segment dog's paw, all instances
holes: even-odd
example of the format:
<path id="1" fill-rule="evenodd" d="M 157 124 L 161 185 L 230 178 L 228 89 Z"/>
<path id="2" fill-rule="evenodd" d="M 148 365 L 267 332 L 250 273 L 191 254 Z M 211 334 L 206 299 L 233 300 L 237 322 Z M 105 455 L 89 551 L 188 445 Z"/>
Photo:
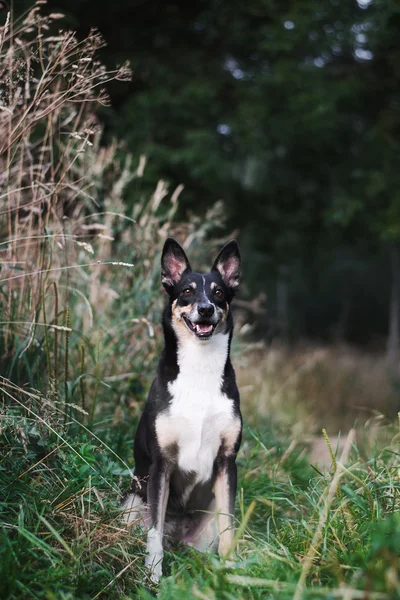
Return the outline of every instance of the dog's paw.
<path id="1" fill-rule="evenodd" d="M 147 556 L 145 560 L 145 565 L 148 573 L 148 577 L 150 581 L 154 584 L 158 584 L 162 576 L 162 565 L 163 553 L 156 553 L 155 554 Z"/>
<path id="2" fill-rule="evenodd" d="M 230 559 L 226 559 L 228 560 L 225 560 L 225 565 L 226 567 L 232 569 L 237 567 L 235 566 L 237 566 L 235 561 Z"/>
<path id="3" fill-rule="evenodd" d="M 162 575 L 162 571 L 163 549 L 161 536 L 157 530 L 152 528 L 148 531 L 147 544 L 147 551 L 148 553 L 145 560 L 145 565 L 148 571 L 150 580 L 154 583 L 158 583 Z"/>

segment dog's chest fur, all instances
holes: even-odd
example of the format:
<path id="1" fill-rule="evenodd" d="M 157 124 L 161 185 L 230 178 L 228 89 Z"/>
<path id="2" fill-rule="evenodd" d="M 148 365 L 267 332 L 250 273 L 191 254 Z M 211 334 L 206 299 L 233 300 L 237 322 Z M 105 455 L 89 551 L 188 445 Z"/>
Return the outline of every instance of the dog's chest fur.
<path id="1" fill-rule="evenodd" d="M 211 478 L 215 459 L 222 442 L 227 448 L 235 443 L 240 429 L 240 420 L 234 413 L 233 402 L 221 389 L 228 352 L 228 334 L 219 334 L 204 344 L 189 338 L 179 347 L 177 356 L 179 369 L 178 377 L 167 385 L 171 399 L 167 409 L 156 418 L 156 430 L 158 442 L 161 448 L 166 451 L 170 448 L 176 448 L 178 452 L 177 463 L 181 471 L 194 473 L 197 482 L 205 482 Z"/>

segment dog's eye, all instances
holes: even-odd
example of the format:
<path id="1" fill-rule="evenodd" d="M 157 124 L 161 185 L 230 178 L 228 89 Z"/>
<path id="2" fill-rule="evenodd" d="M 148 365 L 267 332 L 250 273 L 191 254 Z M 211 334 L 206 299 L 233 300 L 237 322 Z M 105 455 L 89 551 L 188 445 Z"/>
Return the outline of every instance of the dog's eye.
<path id="1" fill-rule="evenodd" d="M 215 295 L 220 298 L 224 297 L 223 296 L 223 291 L 221 289 L 217 288 L 215 291 Z"/>
<path id="2" fill-rule="evenodd" d="M 183 290 L 183 294 L 186 295 L 188 295 L 192 293 L 192 289 L 190 288 L 186 288 Z"/>

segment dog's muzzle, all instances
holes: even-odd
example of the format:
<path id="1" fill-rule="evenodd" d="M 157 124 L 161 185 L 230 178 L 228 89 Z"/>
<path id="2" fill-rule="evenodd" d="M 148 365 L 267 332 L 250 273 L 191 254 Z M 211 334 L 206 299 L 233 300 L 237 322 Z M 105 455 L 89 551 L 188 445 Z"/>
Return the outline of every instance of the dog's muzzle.
<path id="1" fill-rule="evenodd" d="M 214 332 L 216 326 L 218 322 L 214 324 L 209 322 L 203 321 L 195 322 L 191 321 L 188 317 L 184 315 L 183 318 L 184 321 L 189 330 L 194 333 L 197 337 L 205 339 L 211 337 Z"/>
<path id="2" fill-rule="evenodd" d="M 214 305 L 210 303 L 198 303 L 190 313 L 190 316 L 186 315 L 183 315 L 183 319 L 189 330 L 201 339 L 206 339 L 212 336 L 219 321 L 219 317 Z"/>

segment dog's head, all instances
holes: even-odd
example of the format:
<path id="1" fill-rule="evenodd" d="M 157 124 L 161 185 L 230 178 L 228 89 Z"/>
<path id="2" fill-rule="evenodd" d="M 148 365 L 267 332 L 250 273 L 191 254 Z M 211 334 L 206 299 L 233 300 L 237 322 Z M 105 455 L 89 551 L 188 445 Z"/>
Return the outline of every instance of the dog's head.
<path id="1" fill-rule="evenodd" d="M 162 255 L 161 265 L 162 283 L 170 297 L 172 316 L 172 324 L 178 336 L 191 336 L 204 341 L 209 339 L 216 333 L 225 333 L 231 301 L 239 285 L 240 271 L 240 253 L 238 243 L 233 239 L 221 249 L 209 273 L 202 274 L 192 271 L 190 264 L 182 247 L 172 238 L 168 238 L 165 243 Z"/>

